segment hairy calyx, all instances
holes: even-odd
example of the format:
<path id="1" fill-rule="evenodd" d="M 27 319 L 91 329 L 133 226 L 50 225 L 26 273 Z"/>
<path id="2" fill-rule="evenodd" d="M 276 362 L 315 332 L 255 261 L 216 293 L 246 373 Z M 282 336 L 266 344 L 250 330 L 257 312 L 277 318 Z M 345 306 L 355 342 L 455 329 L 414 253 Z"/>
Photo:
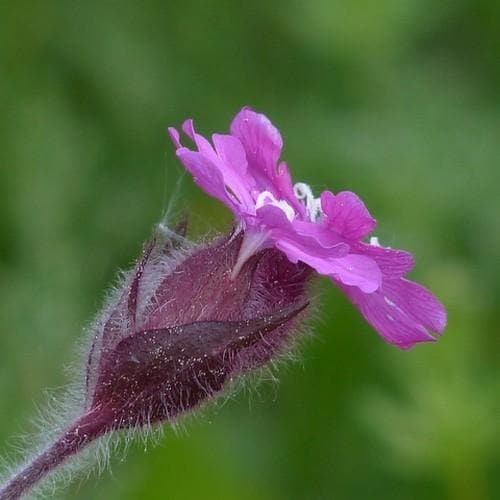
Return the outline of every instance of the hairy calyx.
<path id="1" fill-rule="evenodd" d="M 307 285 L 312 270 L 303 264 L 292 264 L 275 249 L 262 250 L 246 261 L 237 276 L 231 276 L 242 243 L 243 235 L 218 238 L 209 243 L 185 249 L 178 248 L 170 241 L 165 241 L 160 230 L 145 248 L 135 267 L 124 279 L 121 287 L 97 319 L 92 333 L 93 339 L 88 356 L 84 401 L 80 416 L 64 430 L 54 444 L 20 468 L 0 490 L 1 500 L 19 498 L 42 478 L 96 439 L 112 431 L 144 428 L 156 423 L 171 422 L 217 396 L 234 377 L 260 367 L 291 345 L 298 324 L 308 306 Z"/>

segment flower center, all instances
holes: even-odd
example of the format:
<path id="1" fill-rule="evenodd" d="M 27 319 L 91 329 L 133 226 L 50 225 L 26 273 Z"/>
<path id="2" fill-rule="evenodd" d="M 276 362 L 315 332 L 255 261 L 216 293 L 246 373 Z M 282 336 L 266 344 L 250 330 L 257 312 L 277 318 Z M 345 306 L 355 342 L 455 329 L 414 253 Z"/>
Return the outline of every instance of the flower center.
<path id="1" fill-rule="evenodd" d="M 300 182 L 295 184 L 293 188 L 296 198 L 301 201 L 305 204 L 306 210 L 311 222 L 316 222 L 318 218 L 322 215 L 321 202 L 320 198 L 315 198 L 310 186 L 302 182 Z"/>
<path id="2" fill-rule="evenodd" d="M 262 206 L 270 204 L 282 210 L 290 222 L 294 220 L 296 214 L 294 209 L 289 203 L 284 200 L 280 200 L 276 199 L 272 193 L 268 191 L 262 191 L 258 196 L 256 200 L 255 205 L 256 209 L 261 208 Z"/>

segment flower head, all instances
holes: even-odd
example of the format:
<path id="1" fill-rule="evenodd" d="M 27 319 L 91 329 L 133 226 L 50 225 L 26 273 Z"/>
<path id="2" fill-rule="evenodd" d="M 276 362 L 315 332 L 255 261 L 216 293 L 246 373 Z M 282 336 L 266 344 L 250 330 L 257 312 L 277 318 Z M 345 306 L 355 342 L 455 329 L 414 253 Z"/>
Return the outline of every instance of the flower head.
<path id="1" fill-rule="evenodd" d="M 185 121 L 181 129 L 194 142 L 195 148 L 191 150 L 181 144 L 179 132 L 174 128 L 168 129 L 177 151 L 177 156 L 199 186 L 209 194 L 223 202 L 235 215 L 238 231 L 243 233 L 243 240 L 233 272 L 235 277 L 247 259 L 261 249 L 273 247 L 281 251 L 293 263 L 302 262 L 329 278 L 344 291 L 366 319 L 386 341 L 406 349 L 417 343 L 434 340 L 432 333 L 441 334 L 446 324 L 446 313 L 443 306 L 428 290 L 404 277 L 413 267 L 413 257 L 405 251 L 381 247 L 373 237 L 369 243 L 362 241 L 375 229 L 376 221 L 358 196 L 351 192 L 334 193 L 325 190 L 318 199 L 307 184 L 301 182 L 293 184 L 287 164 L 280 160 L 283 142 L 280 134 L 267 117 L 244 107 L 232 121 L 229 134 L 213 134 L 211 143 L 195 131 L 192 120 Z"/>
<path id="2" fill-rule="evenodd" d="M 403 348 L 434 339 L 431 333 L 441 333 L 445 327 L 446 315 L 444 308 L 430 292 L 404 277 L 413 266 L 413 259 L 410 253 L 380 246 L 376 237 L 364 242 L 377 223 L 358 196 L 351 192 L 323 192 L 318 199 L 306 183 L 293 184 L 286 164 L 279 161 L 283 142 L 278 131 L 265 116 L 244 108 L 233 120 L 229 135 L 213 134 L 213 144 L 195 132 L 191 119 L 184 123 L 183 130 L 196 143 L 193 151 L 181 145 L 179 133 L 173 127 L 169 131 L 179 158 L 202 189 L 223 202 L 236 216 L 236 232 L 209 241 L 191 245 L 185 238 L 186 224 L 182 222 L 174 232 L 161 223 L 132 270 L 124 275 L 89 331 L 91 341 L 85 364 L 85 381 L 79 405 L 67 425 L 58 425 L 54 442 L 38 452 L 0 486 L 0 499 L 20 498 L 46 476 L 95 440 L 116 430 L 150 429 L 152 425 L 167 421 L 172 422 L 217 397 L 235 378 L 261 367 L 290 349 L 309 308 L 309 281 L 314 272 L 327 276 L 342 290 L 386 341 Z"/>

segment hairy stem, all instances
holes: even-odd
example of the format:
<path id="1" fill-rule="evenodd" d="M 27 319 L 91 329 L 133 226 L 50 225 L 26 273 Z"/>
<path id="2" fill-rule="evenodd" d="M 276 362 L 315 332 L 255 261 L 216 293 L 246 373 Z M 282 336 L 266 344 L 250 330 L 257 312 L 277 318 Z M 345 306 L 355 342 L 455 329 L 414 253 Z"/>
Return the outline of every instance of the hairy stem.
<path id="1" fill-rule="evenodd" d="M 27 493 L 50 473 L 56 469 L 69 458 L 106 432 L 106 427 L 103 422 L 94 412 L 90 412 L 79 419 L 64 432 L 55 442 L 16 471 L 0 488 L 0 500 L 14 500 L 20 498 Z"/>

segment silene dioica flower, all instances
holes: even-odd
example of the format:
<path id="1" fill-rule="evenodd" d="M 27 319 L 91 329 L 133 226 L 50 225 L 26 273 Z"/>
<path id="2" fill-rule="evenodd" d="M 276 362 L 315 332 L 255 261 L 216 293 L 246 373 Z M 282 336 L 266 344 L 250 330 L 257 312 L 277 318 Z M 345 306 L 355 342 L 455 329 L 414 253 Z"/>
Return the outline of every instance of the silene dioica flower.
<path id="1" fill-rule="evenodd" d="M 90 333 L 92 339 L 86 361 L 80 406 L 74 421 L 61 426 L 58 437 L 11 474 L 0 489 L 0 499 L 15 499 L 25 494 L 43 478 L 95 440 L 113 431 L 147 428 L 161 422 L 173 422 L 216 396 L 237 376 L 259 368 L 289 349 L 307 312 L 309 283 L 317 275 L 327 276 L 349 299 L 384 340 L 402 349 L 408 349 L 418 343 L 432 341 L 444 330 L 446 319 L 445 309 L 428 290 L 405 277 L 414 265 L 412 254 L 404 251 L 381 246 L 376 237 L 369 237 L 377 223 L 358 196 L 351 192 L 324 192 L 317 198 L 305 182 L 293 183 L 287 165 L 281 161 L 282 139 L 280 133 L 264 115 L 244 107 L 232 121 L 229 134 L 213 134 L 211 142 L 197 133 L 190 119 L 181 126 L 192 147 L 185 146 L 178 130 L 170 127 L 169 132 L 180 161 L 203 190 L 226 205 L 236 217 L 233 230 L 208 242 L 193 244 L 186 241 L 184 223 L 174 231 L 160 224 L 132 270 L 126 275 L 95 321 Z"/>

